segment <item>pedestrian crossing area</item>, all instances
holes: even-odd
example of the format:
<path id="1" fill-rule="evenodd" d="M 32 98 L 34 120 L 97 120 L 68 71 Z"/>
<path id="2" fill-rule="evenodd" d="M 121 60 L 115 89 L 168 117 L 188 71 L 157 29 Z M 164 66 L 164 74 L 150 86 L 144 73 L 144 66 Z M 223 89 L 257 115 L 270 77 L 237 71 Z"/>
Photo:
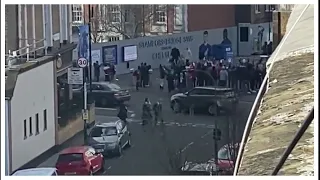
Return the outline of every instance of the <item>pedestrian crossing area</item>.
<path id="1" fill-rule="evenodd" d="M 184 127 L 201 128 L 205 128 L 210 129 L 214 128 L 214 126 L 213 124 L 195 123 L 176 122 L 168 122 L 164 121 L 163 124 L 164 126 L 171 127 Z M 102 123 L 106 122 L 110 122 L 118 120 L 119 118 L 115 116 L 102 116 L 96 115 L 96 122 L 102 122 Z M 142 120 L 132 118 L 128 118 L 127 121 L 127 122 L 132 123 L 142 124 Z M 158 122 L 157 126 L 158 126 L 162 125 L 162 123 Z"/>

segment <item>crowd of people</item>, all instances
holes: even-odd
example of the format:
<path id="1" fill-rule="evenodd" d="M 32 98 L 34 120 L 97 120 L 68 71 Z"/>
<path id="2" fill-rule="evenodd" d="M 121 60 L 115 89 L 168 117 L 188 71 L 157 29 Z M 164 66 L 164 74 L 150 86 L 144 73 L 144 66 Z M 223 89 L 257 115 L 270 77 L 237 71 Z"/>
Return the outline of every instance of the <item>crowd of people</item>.
<path id="1" fill-rule="evenodd" d="M 259 62 L 250 61 L 249 59 L 240 59 L 238 63 L 233 63 L 224 59 L 218 60 L 213 59 L 209 60 L 200 60 L 196 62 L 190 62 L 190 60 L 179 57 L 174 58 L 174 55 L 169 61 L 169 65 L 159 65 L 160 77 L 160 88 L 162 91 L 164 84 L 165 80 L 166 80 L 169 93 L 175 90 L 182 91 L 188 90 L 196 86 L 214 86 L 229 87 L 233 88 L 237 90 L 245 90 L 249 93 L 255 92 L 260 86 L 266 72 L 265 65 L 266 62 L 262 57 Z"/>

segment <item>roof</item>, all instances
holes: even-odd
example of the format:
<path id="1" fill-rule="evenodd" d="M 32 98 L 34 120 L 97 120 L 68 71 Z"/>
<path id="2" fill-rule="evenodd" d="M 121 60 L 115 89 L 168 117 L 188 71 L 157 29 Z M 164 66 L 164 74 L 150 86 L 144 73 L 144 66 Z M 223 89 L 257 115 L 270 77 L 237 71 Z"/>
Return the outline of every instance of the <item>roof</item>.
<path id="1" fill-rule="evenodd" d="M 46 168 L 34 168 L 19 170 L 15 172 L 12 176 L 51 176 L 56 170 L 56 168 L 52 168 L 48 167 Z"/>
<path id="2" fill-rule="evenodd" d="M 274 63 L 270 71 L 268 88 L 262 99 L 260 106 L 245 147 L 242 161 L 238 173 L 240 175 L 270 175 L 286 148 L 292 140 L 299 128 L 305 118 L 314 105 L 314 57 L 313 48 L 314 32 L 314 9 L 313 5 L 308 6 L 304 5 L 296 5 L 291 15 L 286 28 L 294 27 L 283 43 L 282 48 L 277 48 L 276 52 L 279 56 L 272 54 L 271 59 L 274 58 Z M 311 124 L 296 146 L 278 174 L 285 175 L 314 175 L 314 129 L 313 124 Z M 303 11 L 300 21 L 298 18 Z M 294 25 L 297 20 L 299 21 Z"/>
<path id="3" fill-rule="evenodd" d="M 84 153 L 88 150 L 89 146 L 77 146 L 73 147 L 70 147 L 65 149 L 60 152 L 60 154 L 68 154 L 77 153 L 81 154 L 79 153 Z"/>
<path id="4" fill-rule="evenodd" d="M 60 49 L 54 48 L 53 47 L 52 53 L 47 55 L 28 62 L 22 63 L 24 64 L 15 65 L 10 68 L 6 68 L 5 73 L 6 77 L 5 86 L 5 95 L 6 99 L 11 99 L 13 95 L 18 75 L 28 71 L 42 65 L 54 60 L 55 60 L 57 54 L 59 53 L 63 53 L 71 50 L 75 48 L 76 46 L 77 45 L 72 43 L 67 45 Z"/>
<path id="5" fill-rule="evenodd" d="M 197 86 L 197 87 L 194 88 L 197 89 L 206 89 L 210 90 L 223 91 L 229 91 L 234 89 L 231 88 L 223 87 L 209 86 L 200 86 L 202 87 Z"/>

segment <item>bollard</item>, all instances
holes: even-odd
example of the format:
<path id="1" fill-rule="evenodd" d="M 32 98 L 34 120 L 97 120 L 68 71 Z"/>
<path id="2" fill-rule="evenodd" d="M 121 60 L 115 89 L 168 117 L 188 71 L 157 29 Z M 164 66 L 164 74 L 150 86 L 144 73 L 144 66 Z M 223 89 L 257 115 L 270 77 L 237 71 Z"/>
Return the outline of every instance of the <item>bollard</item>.
<path id="1" fill-rule="evenodd" d="M 27 58 L 27 63 L 29 60 L 30 48 L 29 50 L 30 45 L 28 44 L 27 43 L 26 52 Z"/>

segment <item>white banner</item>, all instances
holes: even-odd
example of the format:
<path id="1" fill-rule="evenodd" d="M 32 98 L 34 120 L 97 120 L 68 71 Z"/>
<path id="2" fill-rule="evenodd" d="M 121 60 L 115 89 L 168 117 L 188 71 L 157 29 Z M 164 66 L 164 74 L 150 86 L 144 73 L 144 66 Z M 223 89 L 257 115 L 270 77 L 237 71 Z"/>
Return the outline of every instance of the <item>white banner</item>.
<path id="1" fill-rule="evenodd" d="M 101 50 L 92 50 L 91 53 L 92 60 L 92 64 L 96 62 L 97 60 L 99 62 L 99 66 L 102 62 L 101 54 Z"/>

